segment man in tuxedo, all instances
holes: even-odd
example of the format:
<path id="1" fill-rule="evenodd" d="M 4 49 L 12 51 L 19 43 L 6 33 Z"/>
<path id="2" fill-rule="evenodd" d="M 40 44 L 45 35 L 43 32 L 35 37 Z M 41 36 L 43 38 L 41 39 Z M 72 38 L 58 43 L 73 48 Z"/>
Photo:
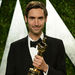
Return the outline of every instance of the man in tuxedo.
<path id="1" fill-rule="evenodd" d="M 6 75 L 27 75 L 30 67 L 31 69 L 34 65 L 37 69 L 39 69 L 41 73 L 41 75 L 66 75 L 65 62 L 65 51 L 62 41 L 58 39 L 46 36 L 43 32 L 44 26 L 47 20 L 47 11 L 45 5 L 41 2 L 37 1 L 33 1 L 29 3 L 26 8 L 25 13 L 25 21 L 28 26 L 29 33 L 28 36 L 22 39 L 12 43 L 10 49 L 7 61 Z M 48 38 L 46 40 L 47 47 L 44 53 L 43 52 L 43 57 L 38 55 L 37 52 L 38 54 L 38 46 L 37 44 L 41 42 L 41 39 L 42 41 L 44 37 Z"/>

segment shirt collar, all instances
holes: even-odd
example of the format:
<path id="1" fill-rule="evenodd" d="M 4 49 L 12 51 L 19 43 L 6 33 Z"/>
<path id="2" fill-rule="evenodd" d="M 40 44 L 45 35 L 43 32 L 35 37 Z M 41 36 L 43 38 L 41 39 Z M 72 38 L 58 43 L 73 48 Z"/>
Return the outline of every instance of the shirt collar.
<path id="1" fill-rule="evenodd" d="M 41 34 L 40 38 L 43 40 L 44 37 L 44 33 L 42 32 L 42 34 Z M 28 35 L 28 39 L 29 41 L 35 41 L 35 40 L 31 39 L 31 37 Z M 37 41 L 37 40 L 36 41 Z"/>

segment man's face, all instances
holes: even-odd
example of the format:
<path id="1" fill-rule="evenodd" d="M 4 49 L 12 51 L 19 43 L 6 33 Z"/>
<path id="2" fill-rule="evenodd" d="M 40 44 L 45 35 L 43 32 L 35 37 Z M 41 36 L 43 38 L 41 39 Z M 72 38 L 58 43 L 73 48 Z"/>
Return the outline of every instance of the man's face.
<path id="1" fill-rule="evenodd" d="M 25 16 L 25 21 L 28 22 L 29 33 L 32 34 L 40 34 L 41 33 L 43 28 L 44 28 L 44 24 L 46 21 L 46 19 L 44 15 L 44 11 L 40 8 L 36 9 L 31 9 L 28 14 L 28 18 L 26 17 Z"/>

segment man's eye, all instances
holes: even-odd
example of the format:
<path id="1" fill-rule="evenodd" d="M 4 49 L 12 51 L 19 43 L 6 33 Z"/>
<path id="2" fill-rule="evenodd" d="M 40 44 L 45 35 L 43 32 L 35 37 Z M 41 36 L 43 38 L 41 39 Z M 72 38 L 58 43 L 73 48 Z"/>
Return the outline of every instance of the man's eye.
<path id="1" fill-rule="evenodd" d="M 44 17 L 39 17 L 40 20 L 44 19 L 42 18 Z"/>
<path id="2" fill-rule="evenodd" d="M 36 18 L 32 17 L 30 17 L 31 20 L 32 18 L 32 20 Z"/>
<path id="3" fill-rule="evenodd" d="M 30 18 L 33 19 L 35 18 Z"/>

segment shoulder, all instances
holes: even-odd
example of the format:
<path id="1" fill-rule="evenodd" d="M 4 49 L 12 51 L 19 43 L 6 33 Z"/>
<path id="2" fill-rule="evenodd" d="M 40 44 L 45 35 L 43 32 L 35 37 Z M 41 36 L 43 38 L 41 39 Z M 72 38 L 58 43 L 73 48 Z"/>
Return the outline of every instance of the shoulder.
<path id="1" fill-rule="evenodd" d="M 62 40 L 57 38 L 51 37 L 46 35 L 47 38 L 46 43 L 49 45 L 54 45 L 52 46 L 56 45 L 54 46 L 64 45 Z"/>
<path id="2" fill-rule="evenodd" d="M 28 38 L 28 36 L 27 36 L 23 38 L 18 40 L 11 43 L 11 45 L 18 45 L 25 44 L 27 42 Z"/>
<path id="3" fill-rule="evenodd" d="M 48 46 L 48 48 L 51 48 L 55 51 L 54 49 L 57 49 L 57 51 L 61 52 L 59 51 L 64 52 L 65 50 L 65 48 L 62 40 L 57 38 L 46 36 L 47 38 L 46 42 Z"/>
<path id="4" fill-rule="evenodd" d="M 54 42 L 52 41 L 57 42 L 62 42 L 62 40 L 57 38 L 51 37 L 46 35 L 47 39 L 47 41 L 48 41 L 52 42 L 50 41 Z"/>

